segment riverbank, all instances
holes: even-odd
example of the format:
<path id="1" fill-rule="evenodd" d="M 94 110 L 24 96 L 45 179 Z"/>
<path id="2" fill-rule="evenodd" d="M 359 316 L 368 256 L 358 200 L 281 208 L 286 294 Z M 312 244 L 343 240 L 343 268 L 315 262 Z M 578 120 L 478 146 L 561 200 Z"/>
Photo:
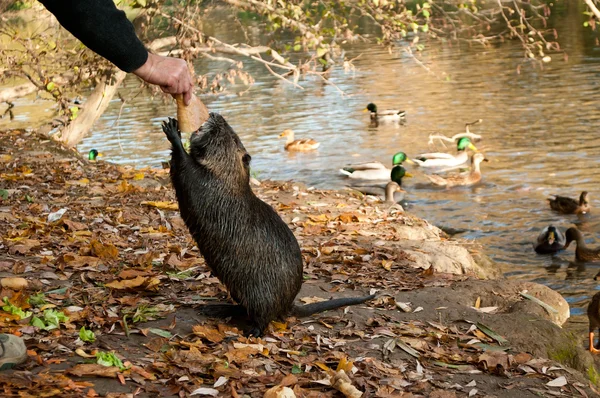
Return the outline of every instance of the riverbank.
<path id="1" fill-rule="evenodd" d="M 0 323 L 0 331 L 21 334 L 26 341 L 31 359 L 15 371 L 0 372 L 0 382 L 7 394 L 81 396 L 137 393 L 141 396 L 187 396 L 201 387 L 204 393 L 222 396 L 263 396 L 265 389 L 286 384 L 299 396 L 343 396 L 331 385 L 336 371 L 344 368 L 351 384 L 368 396 L 395 397 L 423 396 L 438 397 L 470 396 L 527 397 L 553 395 L 594 396 L 588 377 L 596 378 L 592 357 L 585 351 L 584 336 L 571 336 L 559 327 L 568 317 L 568 305 L 560 295 L 541 285 L 498 279 L 501 273 L 476 244 L 449 239 L 440 229 L 401 210 L 353 193 L 311 189 L 300 184 L 263 181 L 253 189 L 262 199 L 273 205 L 297 236 L 305 258 L 305 283 L 298 299 L 305 301 L 377 291 L 380 296 L 368 304 L 271 325 L 263 340 L 245 339 L 231 324 L 204 318 L 193 308 L 209 301 L 227 301 L 227 293 L 206 267 L 174 207 L 174 196 L 166 170 L 135 170 L 102 162 L 92 163 L 32 132 L 8 131 L 0 132 L 0 240 L 0 278 L 23 277 L 29 286 L 24 290 L 1 289 L 9 301 Z M 96 352 L 115 352 L 124 364 L 123 369 L 94 365 Z M 524 291 L 551 306 L 549 310 L 519 294 Z M 83 332 L 81 328 L 95 332 L 95 342 Z M 34 327 L 30 325 L 33 316 L 43 321 Z"/>

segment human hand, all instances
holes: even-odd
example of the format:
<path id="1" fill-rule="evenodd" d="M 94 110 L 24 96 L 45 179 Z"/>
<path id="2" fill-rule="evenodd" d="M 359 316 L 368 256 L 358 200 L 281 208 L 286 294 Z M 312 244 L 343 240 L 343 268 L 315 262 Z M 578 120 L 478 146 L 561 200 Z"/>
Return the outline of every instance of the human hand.
<path id="1" fill-rule="evenodd" d="M 147 62 L 139 68 L 132 72 L 146 82 L 152 84 L 159 85 L 162 91 L 173 95 L 182 94 L 186 106 L 189 105 L 192 95 L 193 84 L 191 75 L 186 61 L 178 58 L 166 57 L 150 53 L 149 52 Z"/>

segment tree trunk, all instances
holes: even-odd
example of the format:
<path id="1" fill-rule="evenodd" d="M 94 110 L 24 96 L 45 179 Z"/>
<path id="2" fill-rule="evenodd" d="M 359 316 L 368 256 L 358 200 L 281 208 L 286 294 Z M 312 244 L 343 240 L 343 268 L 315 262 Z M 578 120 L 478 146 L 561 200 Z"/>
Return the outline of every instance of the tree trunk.
<path id="1" fill-rule="evenodd" d="M 127 74 L 119 70 L 112 70 L 103 76 L 85 103 L 85 106 L 76 119 L 67 126 L 60 134 L 58 140 L 67 146 L 72 147 L 79 143 L 95 122 L 107 108 L 117 89 Z"/>

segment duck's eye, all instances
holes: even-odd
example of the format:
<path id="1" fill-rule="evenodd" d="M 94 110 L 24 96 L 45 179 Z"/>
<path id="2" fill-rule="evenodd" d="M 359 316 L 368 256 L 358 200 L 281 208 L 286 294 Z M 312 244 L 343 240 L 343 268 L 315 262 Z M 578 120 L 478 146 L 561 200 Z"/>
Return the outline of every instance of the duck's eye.
<path id="1" fill-rule="evenodd" d="M 244 163 L 244 164 L 249 165 L 250 161 L 251 161 L 251 157 L 248 153 L 244 154 L 242 159 Z"/>

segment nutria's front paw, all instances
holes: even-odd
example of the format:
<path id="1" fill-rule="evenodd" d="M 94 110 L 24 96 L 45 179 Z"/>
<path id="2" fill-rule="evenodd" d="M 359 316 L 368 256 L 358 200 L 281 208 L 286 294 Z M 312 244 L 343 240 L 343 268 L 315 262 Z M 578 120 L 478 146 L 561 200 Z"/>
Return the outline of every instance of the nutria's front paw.
<path id="1" fill-rule="evenodd" d="M 178 128 L 178 121 L 173 118 L 169 118 L 168 121 L 163 122 L 162 127 L 163 131 L 166 135 L 169 141 L 174 144 L 180 144 L 181 140 L 181 134 Z"/>

